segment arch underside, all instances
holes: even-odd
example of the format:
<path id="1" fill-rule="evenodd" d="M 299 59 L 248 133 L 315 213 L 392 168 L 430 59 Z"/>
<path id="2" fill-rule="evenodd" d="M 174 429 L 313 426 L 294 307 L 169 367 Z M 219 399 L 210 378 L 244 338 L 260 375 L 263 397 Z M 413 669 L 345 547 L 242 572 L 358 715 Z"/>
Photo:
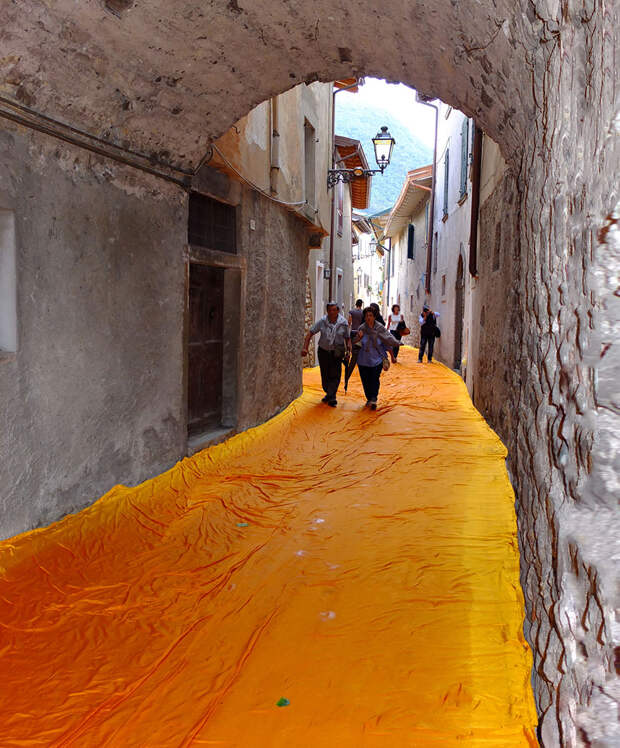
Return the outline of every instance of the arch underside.
<path id="1" fill-rule="evenodd" d="M 210 141 L 218 137 L 255 105 L 302 82 L 329 81 L 353 75 L 371 75 L 409 84 L 428 94 L 436 96 L 469 114 L 497 141 L 508 158 L 518 151 L 534 107 L 524 45 L 537 43 L 535 33 L 525 34 L 519 4 L 504 2 L 468 4 L 465 14 L 456 2 L 441 0 L 429 4 L 404 0 L 382 4 L 380 13 L 373 2 L 276 3 L 267 1 L 198 3 L 188 0 L 174 3 L 174 15 L 164 0 L 125 4 L 126 9 L 113 13 L 97 0 L 76 5 L 70 0 L 59 0 L 52 4 L 37 0 L 3 7 L 3 51 L 2 94 L 34 110 L 115 142 L 190 169 L 196 166 Z"/>

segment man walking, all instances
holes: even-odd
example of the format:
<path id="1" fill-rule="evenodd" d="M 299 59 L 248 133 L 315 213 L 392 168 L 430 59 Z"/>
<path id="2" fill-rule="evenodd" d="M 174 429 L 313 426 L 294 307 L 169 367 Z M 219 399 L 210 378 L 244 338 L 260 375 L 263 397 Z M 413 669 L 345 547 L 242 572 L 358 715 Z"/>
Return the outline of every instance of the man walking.
<path id="1" fill-rule="evenodd" d="M 355 303 L 355 307 L 349 311 L 348 320 L 350 328 L 350 336 L 352 340 L 356 337 L 359 327 L 363 322 L 363 301 L 359 298 Z"/>
<path id="2" fill-rule="evenodd" d="M 436 318 L 440 313 L 435 314 L 427 305 L 424 304 L 422 314 L 419 319 L 421 326 L 421 337 L 418 362 L 422 363 L 426 346 L 428 345 L 428 350 L 427 357 L 428 363 L 432 363 L 433 353 L 435 338 L 439 337 L 440 333 L 436 323 Z"/>
<path id="3" fill-rule="evenodd" d="M 322 400 L 332 407 L 336 407 L 337 403 L 336 395 L 341 379 L 343 361 L 346 353 L 351 351 L 351 343 L 348 322 L 339 312 L 338 304 L 332 301 L 326 305 L 326 315 L 315 322 L 306 335 L 301 356 L 307 356 L 310 339 L 315 334 L 320 332 L 318 347 L 318 355 L 322 384 L 325 395 Z"/>

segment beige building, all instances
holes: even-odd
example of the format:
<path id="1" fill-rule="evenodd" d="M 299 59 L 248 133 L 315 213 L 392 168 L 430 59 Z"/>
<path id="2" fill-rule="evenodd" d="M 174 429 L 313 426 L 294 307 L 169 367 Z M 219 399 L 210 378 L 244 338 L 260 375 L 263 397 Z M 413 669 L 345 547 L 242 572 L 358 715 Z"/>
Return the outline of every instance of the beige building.
<path id="1" fill-rule="evenodd" d="M 386 252 L 385 315 L 393 303 L 399 303 L 412 332 L 407 342 L 419 344 L 418 318 L 423 304 L 428 304 L 438 315 L 441 337 L 436 340 L 434 357 L 461 373 L 471 393 L 475 392 L 477 379 L 488 374 L 479 354 L 481 342 L 480 329 L 493 322 L 486 319 L 484 304 L 480 303 L 480 286 L 488 294 L 501 266 L 502 250 L 501 218 L 481 234 L 482 244 L 476 230 L 472 230 L 472 201 L 476 227 L 479 219 L 486 223 L 490 214 L 488 200 L 502 181 L 507 167 L 496 144 L 480 132 L 479 178 L 474 173 L 474 150 L 475 128 L 472 120 L 450 106 L 439 102 L 434 206 L 432 198 L 432 165 L 409 172 L 397 202 L 387 218 L 381 216 L 374 220 L 382 226 L 383 234 L 381 241 L 390 251 Z"/>
<path id="2" fill-rule="evenodd" d="M 424 283 L 425 277 L 432 177 L 432 165 L 418 168 L 409 172 L 397 201 L 389 215 L 385 224 L 382 243 L 390 249 L 386 252 L 385 320 L 390 313 L 393 304 L 398 304 L 412 335 L 404 338 L 403 342 L 417 346 L 419 342 L 419 325 L 417 321 L 425 299 Z"/>
<path id="3" fill-rule="evenodd" d="M 278 411 L 299 393 L 301 387 L 299 362 L 287 355 L 303 337 L 306 275 L 311 247 L 326 247 L 331 223 L 331 198 L 326 189 L 326 176 L 331 160 L 332 84 L 315 83 L 296 87 L 257 106 L 216 141 L 193 186 L 190 197 L 189 276 L 188 417 L 191 451 L 240 427 L 256 423 Z M 340 243 L 351 239 L 342 235 L 341 220 L 334 253 L 339 292 L 344 293 L 344 282 L 352 283 L 350 248 L 348 265 L 343 261 Z M 284 372 L 276 386 L 269 370 L 275 353 Z M 269 335 L 260 351 L 253 337 L 257 322 Z"/>
<path id="4" fill-rule="evenodd" d="M 354 301 L 354 274 L 352 248 L 355 235 L 353 229 L 353 211 L 367 209 L 369 204 L 372 177 L 362 177 L 349 182 L 339 181 L 331 189 L 327 189 L 327 167 L 322 173 L 319 189 L 325 191 L 330 207 L 329 235 L 323 238 L 319 248 L 310 250 L 308 262 L 308 290 L 306 300 L 306 328 L 325 313 L 326 303 L 330 300 L 336 301 L 346 317 Z M 357 140 L 335 135 L 333 139 L 335 168 L 352 169 L 357 167 L 368 170 L 368 163 L 361 143 Z M 316 363 L 316 351 L 317 339 L 310 349 L 307 363 L 312 364 Z M 332 108 L 335 102 L 332 94 Z"/>
<path id="5" fill-rule="evenodd" d="M 436 341 L 435 356 L 444 363 L 461 372 L 470 392 L 474 393 L 477 379 L 481 376 L 480 363 L 480 326 L 485 324 L 483 307 L 480 303 L 479 284 L 488 285 L 500 267 L 501 249 L 501 235 L 493 225 L 491 234 L 495 240 L 491 262 L 481 265 L 477 260 L 480 254 L 480 243 L 477 230 L 472 231 L 472 202 L 473 206 L 473 218 L 476 228 L 480 216 L 484 217 L 488 212 L 485 207 L 486 200 L 502 182 L 506 168 L 498 147 L 492 140 L 480 132 L 479 179 L 474 172 L 474 152 L 475 128 L 473 120 L 446 104 L 439 104 L 433 247 L 428 285 L 427 301 L 434 310 L 440 313 L 441 338 Z M 485 231 L 483 245 L 488 244 L 488 235 Z"/>

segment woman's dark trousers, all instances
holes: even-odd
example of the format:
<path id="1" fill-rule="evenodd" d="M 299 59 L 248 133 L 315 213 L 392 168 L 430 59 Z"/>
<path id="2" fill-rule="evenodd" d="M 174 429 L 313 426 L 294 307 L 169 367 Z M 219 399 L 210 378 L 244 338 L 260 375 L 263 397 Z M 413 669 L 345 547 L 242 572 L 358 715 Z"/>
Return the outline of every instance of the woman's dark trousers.
<path id="1" fill-rule="evenodd" d="M 380 384 L 380 377 L 382 370 L 382 364 L 375 366 L 362 366 L 358 364 L 358 367 L 364 391 L 367 401 L 377 401 Z"/>
<path id="2" fill-rule="evenodd" d="M 402 337 L 401 333 L 395 330 L 393 330 L 392 332 L 391 330 L 391 335 L 399 341 L 403 338 Z M 395 347 L 391 349 L 394 359 L 395 360 L 397 359 L 400 347 Z"/>
<path id="3" fill-rule="evenodd" d="M 434 336 L 426 337 L 422 335 L 421 339 L 419 351 L 419 362 L 422 362 L 425 350 L 427 344 L 428 342 L 428 362 L 431 362 L 432 360 L 435 338 Z"/>
<path id="4" fill-rule="evenodd" d="M 338 388 L 341 380 L 342 368 L 342 358 L 337 357 L 333 351 L 328 351 L 319 347 L 318 350 L 318 356 L 321 375 L 322 387 L 326 394 L 327 401 L 335 401 Z"/>

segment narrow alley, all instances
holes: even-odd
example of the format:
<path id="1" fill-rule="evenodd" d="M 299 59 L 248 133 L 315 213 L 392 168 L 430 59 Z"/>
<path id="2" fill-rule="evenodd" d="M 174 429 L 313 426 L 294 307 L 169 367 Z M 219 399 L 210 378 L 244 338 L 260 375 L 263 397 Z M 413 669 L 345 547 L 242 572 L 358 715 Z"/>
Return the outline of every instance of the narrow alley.
<path id="1" fill-rule="evenodd" d="M 463 381 L 442 364 L 417 365 L 413 349 L 402 349 L 402 362 L 384 375 L 378 411 L 365 410 L 357 373 L 336 411 L 322 405 L 318 369 L 305 369 L 303 395 L 272 420 L 201 453 L 135 488 L 116 487 L 92 506 L 49 527 L 0 543 L 0 566 L 4 569 L 0 599 L 4 693 L 0 709 L 1 745 L 443 746 L 459 745 L 534 746 L 536 717 L 530 685 L 531 654 L 522 634 L 524 614 L 512 490 L 505 467 L 505 448 L 472 405 Z"/>

